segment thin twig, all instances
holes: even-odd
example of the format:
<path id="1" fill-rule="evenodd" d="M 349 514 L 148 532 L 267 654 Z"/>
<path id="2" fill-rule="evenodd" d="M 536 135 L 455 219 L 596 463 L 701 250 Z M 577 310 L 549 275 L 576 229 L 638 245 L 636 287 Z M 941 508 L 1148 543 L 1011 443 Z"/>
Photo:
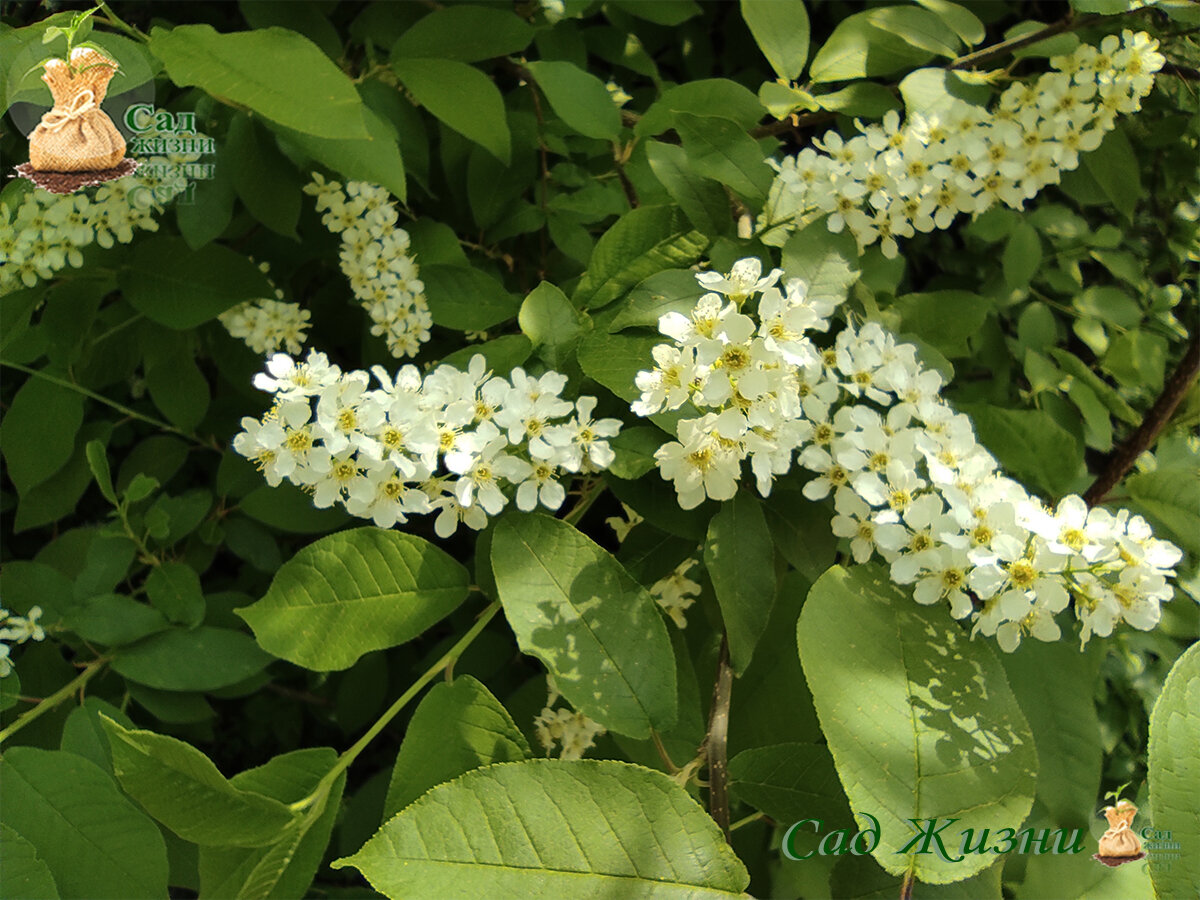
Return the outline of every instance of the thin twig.
<path id="1" fill-rule="evenodd" d="M 730 842 L 730 815 L 728 790 L 727 741 L 731 701 L 732 671 L 729 662 L 728 637 L 723 636 L 719 654 L 717 675 L 714 683 L 713 696 L 705 745 L 707 749 L 709 793 L 709 812 L 724 834 L 726 841 Z"/>
<path id="2" fill-rule="evenodd" d="M 1140 426 L 1110 458 L 1105 468 L 1082 497 L 1090 507 L 1101 503 L 1109 492 L 1130 470 L 1139 456 L 1153 445 L 1200 372 L 1200 334 L 1196 334 L 1179 364 L 1167 381 L 1159 397 L 1144 418 Z"/>

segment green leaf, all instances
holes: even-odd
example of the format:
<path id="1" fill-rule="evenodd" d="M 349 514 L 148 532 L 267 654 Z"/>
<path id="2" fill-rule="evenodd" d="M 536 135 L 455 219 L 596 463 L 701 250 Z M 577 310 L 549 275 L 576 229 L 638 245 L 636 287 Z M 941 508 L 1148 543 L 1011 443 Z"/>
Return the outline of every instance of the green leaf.
<path id="1" fill-rule="evenodd" d="M 1035 228 L 1027 222 L 1019 222 L 1014 228 L 1006 244 L 1002 257 L 1002 265 L 1005 281 L 1011 290 L 1026 290 L 1042 263 L 1042 249 L 1041 240 Z"/>
<path id="2" fill-rule="evenodd" d="M 976 46 L 986 38 L 986 30 L 982 21 L 967 7 L 945 0 L 915 0 L 923 7 L 938 15 L 957 35 L 967 46 Z"/>
<path id="3" fill-rule="evenodd" d="M 967 413 L 971 418 L 979 441 L 996 456 L 1007 474 L 1054 496 L 1068 492 L 1082 465 L 1082 449 L 1071 435 L 1047 411 L 1007 409 L 983 404 L 959 404 L 959 411 Z"/>
<path id="4" fill-rule="evenodd" d="M 1141 417 L 1117 392 L 1114 388 L 1102 379 L 1078 357 L 1068 351 L 1058 348 L 1052 347 L 1048 350 L 1064 371 L 1085 383 L 1096 395 L 1109 411 L 1123 422 L 1137 426 L 1141 421 Z"/>
<path id="5" fill-rule="evenodd" d="M 759 100 L 772 116 L 781 121 L 793 113 L 803 110 L 808 111 L 819 109 L 820 105 L 808 91 L 778 82 L 764 82 L 760 87 L 758 93 Z"/>
<path id="6" fill-rule="evenodd" d="M 66 465 L 74 452 L 76 435 L 83 421 L 83 397 L 80 393 L 38 377 L 29 377 L 17 392 L 0 426 L 0 439 L 8 475 L 19 494 L 24 495 L 34 487 L 44 482 Z"/>
<path id="7" fill-rule="evenodd" d="M 578 358 L 584 373 L 623 400 L 630 402 L 641 397 L 634 380 L 638 371 L 653 369 L 652 348 L 663 340 L 660 336 L 627 334 L 608 334 L 594 331 L 584 336 L 579 345 Z M 674 436 L 677 422 L 682 418 L 696 417 L 698 413 L 690 403 L 678 410 L 651 415 L 648 419 Z M 678 510 L 677 501 L 671 504 Z"/>
<path id="8" fill-rule="evenodd" d="M 907 294 L 896 299 L 895 308 L 900 313 L 902 330 L 915 334 L 947 357 L 955 358 L 969 355 L 968 339 L 979 332 L 992 309 L 992 303 L 983 296 L 960 290 L 944 290 L 928 293 Z"/>
<path id="9" fill-rule="evenodd" d="M 3 786 L 4 823 L 31 845 L 49 870 L 63 900 L 148 900 L 167 896 L 167 862 L 165 845 L 157 827 L 120 792 L 110 776 L 89 760 L 68 752 L 13 746 L 0 758 L 0 782 Z M 9 870 L 10 860 L 6 847 L 3 869 Z M 29 896 L 4 892 L 6 896 Z"/>
<path id="10" fill-rule="evenodd" d="M 864 116 L 870 118 L 882 118 L 889 110 L 901 108 L 900 100 L 882 84 L 866 81 L 856 81 L 837 91 L 814 95 L 814 99 L 820 108 L 849 115 Z"/>
<path id="11" fill-rule="evenodd" d="M 664 731 L 674 724 L 677 714 L 674 657 L 668 634 L 654 600 L 612 556 L 566 522 L 541 515 L 509 514 L 498 522 L 492 541 L 491 560 L 499 596 L 522 651 L 545 662 L 563 696 L 578 710 L 616 733 L 636 738 L 648 738 L 651 728 Z"/>
<path id="12" fill-rule="evenodd" d="M 1155 830 L 1170 832 L 1170 840 L 1185 850 L 1182 854 L 1168 854 L 1162 851 L 1149 853 L 1150 872 L 1158 897 L 1186 896 L 1200 881 L 1200 859 L 1186 848 L 1200 847 L 1200 811 L 1194 801 L 1200 793 L 1200 726 L 1195 713 L 1200 706 L 1200 644 L 1194 644 L 1174 663 L 1151 714 L 1149 730 L 1149 786 Z"/>
<path id="13" fill-rule="evenodd" d="M 149 50 L 163 62 L 172 81 L 179 86 L 198 86 L 215 97 L 231 100 L 289 128 L 330 139 L 369 139 L 362 113 L 362 102 L 350 79 L 310 40 L 288 29 L 276 27 L 221 34 L 208 25 L 179 25 L 169 29 L 156 26 L 150 31 Z"/>
<path id="14" fill-rule="evenodd" d="M 111 719 L 101 715 L 103 727 L 108 735 L 115 774 L 123 789 L 160 822 L 184 840 L 207 846 L 263 846 L 273 841 L 279 832 L 293 821 L 294 815 L 284 804 L 263 795 L 236 788 L 223 777 L 208 757 L 185 742 L 149 731 L 128 729 Z"/>
<path id="15" fill-rule="evenodd" d="M 532 756 L 528 742 L 505 708 L 482 683 L 470 676 L 458 676 L 453 682 L 436 684 L 423 699 L 410 720 L 392 772 L 384 810 L 385 821 L 408 806 L 428 790 L 477 768 L 495 763 L 520 761 Z"/>
<path id="16" fill-rule="evenodd" d="M 804 69 L 809 49 L 810 27 L 807 11 L 803 0 L 741 0 L 741 13 L 755 40 L 778 77 L 790 81 L 795 80 Z"/>
<path id="17" fill-rule="evenodd" d="M 453 130 L 486 149 L 501 162 L 507 165 L 510 160 L 510 135 L 502 96 L 493 82 L 480 71 L 464 63 L 447 59 L 405 58 L 392 60 L 392 68 L 404 86 L 423 107 Z"/>
<path id="18" fill-rule="evenodd" d="M 1130 142 L 1121 128 L 1116 128 L 1105 136 L 1099 147 L 1088 153 L 1083 154 L 1082 159 L 1084 165 L 1116 209 L 1122 213 L 1126 219 L 1132 222 L 1134 209 L 1143 196 L 1143 191 L 1140 178 L 1141 166 Z"/>
<path id="19" fill-rule="evenodd" d="M 650 276 L 637 285 L 629 294 L 609 326 L 609 332 L 617 332 L 630 327 L 645 326 L 657 330 L 660 317 L 671 311 L 689 314 L 706 290 L 696 279 L 696 273 L 688 269 L 668 269 Z"/>
<path id="20" fill-rule="evenodd" d="M 236 193 L 253 217 L 276 233 L 293 240 L 298 240 L 296 229 L 300 213 L 303 183 L 289 160 L 280 151 L 273 135 L 248 116 L 238 115 L 230 123 L 226 144 L 228 161 L 224 163 L 230 170 Z"/>
<path id="21" fill-rule="evenodd" d="M 643 137 L 661 134 L 674 126 L 675 112 L 687 112 L 702 115 L 717 115 L 731 119 L 747 130 L 758 124 L 765 111 L 756 96 L 744 86 L 725 78 L 712 78 L 687 82 L 667 89 L 647 110 L 635 127 L 635 136 Z"/>
<path id="22" fill-rule="evenodd" d="M 519 308 L 519 300 L 508 292 L 499 281 L 479 269 L 455 265 L 438 264 L 421 266 L 420 275 L 425 287 L 425 295 L 435 324 L 458 330 L 484 330 L 516 316 Z"/>
<path id="23" fill-rule="evenodd" d="M 742 751 L 729 761 L 730 790 L 733 796 L 779 822 L 792 822 L 807 818 L 823 820 L 825 830 L 833 828 L 835 823 L 849 826 L 851 815 L 828 748 L 822 745 L 803 743 L 785 743 Z"/>
<path id="24" fill-rule="evenodd" d="M 329 167 L 347 179 L 362 180 L 382 185 L 403 202 L 407 200 L 405 170 L 396 132 L 388 122 L 368 107 L 364 107 L 363 114 L 370 139 L 335 139 L 315 136 L 276 125 L 275 130 L 313 159 Z"/>
<path id="25" fill-rule="evenodd" d="M 319 509 L 313 506 L 312 497 L 297 487 L 289 484 L 282 484 L 275 487 L 264 485 L 250 492 L 238 503 L 238 508 L 248 516 L 281 531 L 301 534 L 324 533 L 334 530 L 349 521 L 348 515 L 343 511 L 334 507 Z"/>
<path id="26" fill-rule="evenodd" d="M 819 83 L 885 75 L 923 64 L 935 56 L 955 58 L 959 40 L 954 32 L 933 13 L 927 10 L 909 6 L 887 6 L 856 13 L 842 20 L 812 60 L 809 73 L 812 81 Z"/>
<path id="27" fill-rule="evenodd" d="M 773 545 L 761 504 L 749 491 L 742 490 L 731 500 L 724 503 L 710 522 L 704 548 L 704 564 L 713 583 L 729 643 L 730 661 L 735 674 L 741 675 L 748 665 L 769 618 L 776 591 Z"/>
<path id="28" fill-rule="evenodd" d="M 85 452 L 89 467 L 103 496 L 115 506 L 118 501 L 113 485 L 111 473 L 107 458 L 105 444 L 98 440 L 92 440 L 87 443 Z"/>
<path id="29" fill-rule="evenodd" d="M 466 369 L 472 357 L 477 354 L 484 356 L 489 370 L 496 373 L 508 373 L 515 367 L 525 362 L 532 353 L 532 343 L 525 335 L 505 335 L 479 344 L 469 344 L 443 358 L 440 363 L 454 366 L 461 369 Z"/>
<path id="30" fill-rule="evenodd" d="M 519 53 L 533 40 L 534 29 L 511 11 L 480 6 L 463 5 L 436 9 L 416 22 L 402 34 L 391 50 L 393 60 L 406 57 L 436 58 L 471 63 Z"/>
<path id="31" fill-rule="evenodd" d="M 1032 734 L 1010 691 L 1001 665 L 985 642 L 971 640 L 942 607 L 922 607 L 891 583 L 882 567 L 861 565 L 849 570 L 834 566 L 812 587 L 797 627 L 800 656 L 822 726 L 853 811 L 877 816 L 882 835 L 873 857 L 894 876 L 910 872 L 921 882 L 948 883 L 970 877 L 995 861 L 991 854 L 972 854 L 957 864 L 944 862 L 935 854 L 899 854 L 915 832 L 907 818 L 957 818 L 953 833 L 965 828 L 994 828 L 1000 823 L 1020 824 L 1032 807 L 1037 761 Z"/>
<path id="32" fill-rule="evenodd" d="M 718 234 L 727 230 L 731 221 L 729 201 L 721 185 L 714 181 L 700 176 L 691 171 L 686 152 L 682 147 L 657 141 L 651 141 L 646 144 L 646 153 L 651 170 L 697 230 L 710 234 Z"/>
<path id="33" fill-rule="evenodd" d="M 858 250 L 853 237 L 847 233 L 834 234 L 828 231 L 823 219 L 812 223 L 794 233 L 782 247 L 782 265 L 789 278 L 798 277 L 806 283 L 808 297 L 839 303 L 845 300 L 850 288 L 859 279 Z"/>
<path id="34" fill-rule="evenodd" d="M 332 785 L 326 799 L 313 805 L 300 820 L 281 833 L 273 845 L 257 848 L 201 847 L 199 853 L 200 895 L 207 897 L 236 897 L 240 900 L 279 899 L 307 896 L 309 887 L 323 857 L 339 808 L 346 777 L 343 773 Z M 262 766 L 242 772 L 230 779 L 230 784 L 239 790 L 255 792 L 287 805 L 306 798 L 336 762 L 336 753 L 329 748 L 308 748 L 276 756 Z"/>
<path id="35" fill-rule="evenodd" d="M 605 140 L 616 140 L 621 130 L 621 115 L 603 81 L 569 62 L 561 61 L 531 61 L 527 66 L 554 111 L 569 127 L 585 136 Z"/>
<path id="36" fill-rule="evenodd" d="M 798 491 L 776 490 L 763 502 L 764 512 L 775 545 L 786 560 L 810 582 L 814 582 L 834 563 L 837 553 L 837 539 L 830 529 L 832 514 L 826 505 L 810 501 Z"/>
<path id="37" fill-rule="evenodd" d="M 249 635 L 231 629 L 202 626 L 191 630 L 171 628 L 120 651 L 112 663 L 112 668 L 132 681 L 163 690 L 190 691 L 210 691 L 240 682 L 261 671 L 272 662 L 272 657 L 262 651 Z"/>
<path id="38" fill-rule="evenodd" d="M 612 0 L 613 5 L 634 16 L 661 25 L 676 26 L 693 17 L 701 14 L 701 6 L 694 0 Z"/>
<path id="39" fill-rule="evenodd" d="M 666 269 L 687 267 L 697 262 L 710 242 L 705 235 L 689 228 L 684 216 L 675 208 L 660 206 L 644 206 L 630 211 L 615 223 L 598 241 L 584 275 L 572 298 L 575 305 L 584 308 L 597 308 L 608 304 L 651 275 Z"/>
<path id="40" fill-rule="evenodd" d="M 108 646 L 123 646 L 168 628 L 169 624 L 163 614 L 156 609 L 127 596 L 109 593 L 92 596 L 79 608 L 71 612 L 64 620 L 64 626 L 86 640 Z"/>
<path id="41" fill-rule="evenodd" d="M 724 117 L 678 112 L 675 116 L 676 129 L 679 133 L 691 167 L 696 173 L 725 185 L 754 205 L 760 205 L 765 198 L 772 182 L 773 172 L 765 161 L 766 155 L 760 146 L 738 123 Z"/>
<path id="42" fill-rule="evenodd" d="M 1097 318 L 1123 329 L 1135 328 L 1141 322 L 1143 314 L 1140 306 L 1130 295 L 1120 288 L 1113 286 L 1093 286 L 1086 289 L 1072 299 L 1072 306 L 1085 315 Z"/>
<path id="43" fill-rule="evenodd" d="M 662 773 L 614 761 L 529 760 L 477 769 L 432 790 L 387 823 L 356 855 L 332 863 L 335 868 L 354 866 L 386 897 L 651 897 L 673 900 L 742 897 L 750 877 L 711 819 L 684 790 Z"/>
<path id="44" fill-rule="evenodd" d="M 1056 900 L 1130 900 L 1134 898 L 1151 898 L 1156 894 L 1145 864 L 1122 865 L 1117 868 L 1110 868 L 1100 864 L 1087 852 L 1077 855 L 1035 855 L 1029 857 L 1024 880 L 1014 893 L 1016 900 L 1045 900 L 1052 897 Z M 1142 823 L 1135 823 L 1135 829 L 1140 828 Z M 1170 895 L 1159 895 L 1164 900 Z"/>
<path id="45" fill-rule="evenodd" d="M 629 480 L 639 478 L 654 469 L 656 465 L 655 453 L 665 441 L 664 434 L 660 429 L 648 426 L 626 427 L 609 443 L 616 456 L 607 469 L 618 478 Z"/>
<path id="46" fill-rule="evenodd" d="M 237 252 L 219 244 L 209 244 L 194 252 L 180 237 L 157 236 L 138 241 L 117 279 L 123 294 L 133 307 L 154 321 L 177 330 L 191 329 L 214 318 L 222 312 L 246 300 L 275 296 L 270 282 L 252 261 Z"/>
<path id="47" fill-rule="evenodd" d="M 1026 641 L 1018 652 L 1003 655 L 1002 660 L 1012 691 L 1031 728 L 1038 757 L 1037 800 L 1049 814 L 1053 822 L 1064 827 L 1075 827 L 1095 816 L 1095 800 L 1099 796 L 1103 747 L 1093 695 L 1098 666 L 1095 654 L 1086 655 L 1065 638 L 1057 642 Z"/>
<path id="48" fill-rule="evenodd" d="M 324 671 L 348 668 L 366 652 L 396 646 L 411 640 L 456 609 L 468 594 L 468 573 L 447 553 L 421 538 L 395 531 L 366 527 L 332 534 L 305 547 L 280 568 L 265 596 L 255 604 L 235 611 L 253 628 L 258 643 L 268 652 L 307 668 Z"/>
<path id="49" fill-rule="evenodd" d="M 0 896 L 33 900 L 57 900 L 60 895 L 49 868 L 34 846 L 9 825 L 0 822 L 0 859 L 4 859 L 0 871 Z"/>
<path id="50" fill-rule="evenodd" d="M 193 568 L 185 563 L 176 561 L 167 561 L 152 570 L 145 583 L 145 589 L 150 603 L 164 614 L 170 621 L 192 627 L 200 624 L 204 617 L 205 605 L 199 576 Z"/>
<path id="51" fill-rule="evenodd" d="M 1194 467 L 1163 467 L 1154 471 L 1130 475 L 1124 482 L 1124 487 L 1138 507 L 1151 519 L 1168 530 L 1170 539 L 1193 553 L 1200 554 L 1200 475 Z"/>
<path id="52" fill-rule="evenodd" d="M 550 368 L 561 371 L 574 352 L 585 325 L 583 317 L 558 287 L 543 280 L 526 298 L 522 304 L 518 319 L 521 329 L 529 338 L 535 349 Z"/>

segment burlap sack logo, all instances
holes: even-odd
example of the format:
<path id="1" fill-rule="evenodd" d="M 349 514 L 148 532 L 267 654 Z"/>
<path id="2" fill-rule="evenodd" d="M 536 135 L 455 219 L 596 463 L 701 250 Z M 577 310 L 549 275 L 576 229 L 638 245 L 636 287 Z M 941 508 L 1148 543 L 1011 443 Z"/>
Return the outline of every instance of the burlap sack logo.
<path id="1" fill-rule="evenodd" d="M 1119 800 L 1116 805 L 1107 807 L 1102 811 L 1109 824 L 1109 829 L 1100 837 L 1098 851 L 1094 858 L 1105 865 L 1113 867 L 1145 858 L 1146 854 L 1143 850 L 1141 842 L 1130 826 L 1139 809 L 1128 800 Z"/>
<path id="2" fill-rule="evenodd" d="M 131 174 L 139 163 L 125 157 L 126 142 L 101 105 L 110 82 L 118 70 L 118 64 L 93 43 L 75 45 L 75 36 L 90 13 L 77 16 L 70 27 L 48 29 L 44 41 L 48 43 L 64 35 L 67 41 L 67 58 L 50 57 L 38 63 L 43 69 L 42 79 L 52 92 L 53 105 L 30 135 L 30 162 L 16 166 L 16 171 L 42 188 L 55 193 L 68 193 Z"/>

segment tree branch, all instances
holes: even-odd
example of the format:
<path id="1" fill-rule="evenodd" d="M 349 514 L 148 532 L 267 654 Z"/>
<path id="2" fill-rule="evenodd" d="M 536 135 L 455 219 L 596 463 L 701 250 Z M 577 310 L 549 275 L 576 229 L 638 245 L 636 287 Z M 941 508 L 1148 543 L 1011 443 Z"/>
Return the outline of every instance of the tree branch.
<path id="1" fill-rule="evenodd" d="M 714 684 L 712 703 L 705 745 L 707 749 L 709 792 L 709 813 L 724 833 L 727 843 L 730 839 L 730 821 L 727 762 L 727 739 L 731 701 L 732 671 L 729 662 L 728 637 L 723 636 L 719 654 L 717 675 Z"/>
<path id="2" fill-rule="evenodd" d="M 1112 488 L 1127 474 L 1139 456 L 1153 445 L 1200 372 L 1200 332 L 1192 340 L 1182 360 L 1166 382 L 1162 392 L 1143 420 L 1142 424 L 1112 456 L 1102 472 L 1084 494 L 1083 498 L 1089 507 L 1099 505 Z"/>

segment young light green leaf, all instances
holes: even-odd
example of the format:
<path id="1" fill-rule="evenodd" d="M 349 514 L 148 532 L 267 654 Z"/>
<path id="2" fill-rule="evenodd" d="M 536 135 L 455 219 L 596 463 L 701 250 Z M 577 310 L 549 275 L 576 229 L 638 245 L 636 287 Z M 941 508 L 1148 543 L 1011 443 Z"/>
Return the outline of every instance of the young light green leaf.
<path id="1" fill-rule="evenodd" d="M 265 596 L 255 604 L 235 611 L 252 627 L 259 645 L 270 653 L 311 669 L 325 671 L 349 668 L 366 652 L 399 645 L 417 636 L 457 608 L 468 594 L 467 571 L 445 552 L 421 538 L 399 532 L 368 527 L 331 534 L 302 549 L 278 571 Z"/>
<path id="2" fill-rule="evenodd" d="M 609 325 L 609 331 L 613 333 L 635 326 L 648 327 L 657 330 L 660 318 L 669 312 L 690 313 L 706 290 L 696 279 L 696 273 L 688 269 L 668 269 L 654 274 L 639 283 L 628 295 Z"/>
<path id="3" fill-rule="evenodd" d="M 923 7 L 938 15 L 957 35 L 967 46 L 974 46 L 982 42 L 986 36 L 986 29 L 982 21 L 967 7 L 945 0 L 915 0 Z"/>
<path id="4" fill-rule="evenodd" d="M 810 68 L 810 76 L 814 82 L 829 82 L 884 75 L 923 64 L 936 55 L 954 59 L 959 43 L 957 35 L 932 12 L 916 7 L 896 5 L 876 8 L 851 15 L 841 21 L 813 59 Z"/>
<path id="5" fill-rule="evenodd" d="M 673 127 L 675 113 L 689 112 L 701 115 L 717 115 L 736 121 L 745 131 L 753 127 L 763 118 L 764 109 L 754 94 L 744 86 L 726 78 L 712 78 L 686 82 L 664 90 L 662 94 L 647 110 L 635 127 L 636 137 L 647 137 L 660 134 Z"/>
<path id="6" fill-rule="evenodd" d="M 270 844 L 296 817 L 283 803 L 261 794 L 234 787 L 205 755 L 185 742 L 150 731 L 128 729 L 102 714 L 101 720 L 109 739 L 114 772 L 123 789 L 160 822 L 183 839 L 204 846 L 256 847 Z"/>
<path id="7" fill-rule="evenodd" d="M 528 46 L 534 35 L 534 29 L 510 10 L 479 6 L 464 5 L 437 8 L 416 22 L 403 33 L 391 49 L 392 58 L 414 57 L 446 59 L 469 63 L 516 54 Z"/>
<path id="8" fill-rule="evenodd" d="M 156 322 L 178 330 L 191 329 L 213 318 L 244 300 L 274 296 L 272 285 L 254 263 L 242 254 L 218 244 L 209 244 L 193 252 L 180 237 L 156 236 L 138 242 L 117 278 L 124 296 L 137 310 Z"/>
<path id="9" fill-rule="evenodd" d="M 1041 240 L 1035 228 L 1026 222 L 1020 222 L 1014 228 L 1006 244 L 1001 260 L 1005 281 L 1010 289 L 1020 290 L 1028 289 L 1030 282 L 1041 266 L 1042 258 L 1042 247 Z"/>
<path id="10" fill-rule="evenodd" d="M 240 631 L 209 626 L 202 626 L 194 629 L 171 628 L 121 650 L 112 663 L 113 669 L 132 681 L 163 690 L 190 691 L 208 691 L 234 684 L 260 672 L 273 661 L 273 657 L 262 651 L 250 636 Z"/>
<path id="11" fill-rule="evenodd" d="M 201 846 L 199 853 L 200 895 L 207 897 L 226 897 L 249 900 L 306 896 L 329 840 L 346 779 L 344 774 L 334 782 L 325 798 L 314 805 L 297 821 L 279 833 L 273 844 L 254 848 Z M 330 747 L 298 750 L 275 757 L 262 766 L 239 773 L 229 780 L 236 789 L 254 792 L 285 804 L 294 803 L 308 796 L 336 761 L 336 754 Z"/>
<path id="12" fill-rule="evenodd" d="M 527 66 L 555 113 L 572 129 L 588 137 L 615 141 L 620 132 L 621 126 L 620 113 L 605 85 L 600 79 L 569 62 L 561 61 L 532 61 Z"/>
<path id="13" fill-rule="evenodd" d="M 969 351 L 968 339 L 977 333 L 992 310 L 992 304 L 987 298 L 961 290 L 945 290 L 926 293 L 906 294 L 896 299 L 895 308 L 901 317 L 902 331 L 914 334 L 946 356 L 952 358 L 967 356 Z"/>
<path id="14" fill-rule="evenodd" d="M 775 596 L 774 548 L 760 502 L 749 491 L 740 491 L 733 499 L 722 504 L 720 512 L 710 521 L 704 549 L 704 563 L 712 581 L 721 610 L 729 645 L 730 661 L 735 674 L 742 674 L 750 662 L 754 649 L 766 626 Z"/>
<path id="15" fill-rule="evenodd" d="M 499 597 L 522 651 L 545 662 L 563 696 L 577 709 L 614 732 L 637 738 L 649 737 L 651 728 L 664 731 L 677 720 L 674 656 L 666 628 L 654 600 L 612 556 L 566 522 L 543 515 L 509 514 L 497 523 L 490 554 Z"/>
<path id="16" fill-rule="evenodd" d="M 985 404 L 961 403 L 958 409 L 970 416 L 980 442 L 996 456 L 1007 473 L 1052 496 L 1068 492 L 1083 463 L 1082 448 L 1071 433 L 1067 431 L 1046 410 L 1013 410 Z"/>
<path id="17" fill-rule="evenodd" d="M 662 773 L 620 762 L 591 760 L 532 760 L 482 767 L 430 791 L 388 822 L 356 855 L 332 863 L 335 868 L 355 866 L 377 891 L 394 900 L 409 897 L 651 897 L 666 900 L 703 900 L 742 897 L 750 877 L 711 819 L 682 788 Z"/>
<path id="18" fill-rule="evenodd" d="M 197 85 L 213 96 L 231 100 L 283 125 L 306 133 L 337 140 L 370 138 L 362 116 L 363 104 L 350 79 L 310 40 L 289 29 L 275 27 L 225 34 L 218 33 L 208 24 L 174 26 L 171 30 L 157 26 L 150 31 L 149 48 L 163 62 L 172 81 L 179 86 Z"/>
<path id="19" fill-rule="evenodd" d="M 807 12 L 803 0 L 741 0 L 741 13 L 757 44 L 778 76 L 789 81 L 796 80 L 804 68 L 809 50 L 810 26 Z"/>
<path id="20" fill-rule="evenodd" d="M 393 59 L 392 68 L 404 86 L 429 112 L 455 131 L 486 149 L 502 163 L 509 164 L 511 140 L 502 96 L 494 83 L 480 71 L 464 63 L 453 60 L 426 58 Z"/>
<path id="21" fill-rule="evenodd" d="M 1170 832 L 1172 841 L 1183 847 L 1200 847 L 1200 811 L 1194 799 L 1200 794 L 1200 724 L 1195 713 L 1200 707 L 1200 644 L 1193 644 L 1173 665 L 1151 714 L 1149 730 L 1149 789 L 1156 830 Z M 1150 853 L 1150 872 L 1157 895 L 1161 897 L 1184 896 L 1200 882 L 1200 860 L 1195 853 L 1169 855 L 1165 853 Z"/>
<path id="22" fill-rule="evenodd" d="M 692 169 L 698 174 L 725 185 L 756 206 L 764 200 L 774 175 L 765 160 L 766 156 L 759 144 L 734 121 L 719 116 L 703 116 L 679 111 L 675 116 L 675 126 L 680 135 Z"/>
<path id="23" fill-rule="evenodd" d="M 519 761 L 531 757 L 530 745 L 505 708 L 482 683 L 470 676 L 459 676 L 451 682 L 435 685 L 423 699 L 410 720 L 392 771 L 383 817 L 385 821 L 403 809 L 427 791 L 474 769 L 495 763 Z"/>
<path id="24" fill-rule="evenodd" d="M 88 442 L 85 451 L 89 467 L 103 496 L 115 506 L 118 502 L 117 496 L 113 486 L 111 471 L 108 463 L 105 444 L 97 439 Z"/>
<path id="25" fill-rule="evenodd" d="M 31 844 L 52 875 L 60 897 L 66 900 L 126 900 L 130 898 L 159 898 L 167 896 L 168 867 L 165 844 L 157 825 L 122 794 L 110 776 L 94 763 L 73 753 L 18 746 L 6 750 L 0 762 L 0 782 L 3 786 L 5 824 Z M 11 863 L 6 851 L 3 870 Z M 4 896 L 30 896 L 5 892 Z"/>
<path id="26" fill-rule="evenodd" d="M 643 206 L 626 213 L 597 242 L 588 266 L 572 298 L 575 305 L 584 308 L 599 308 L 611 302 L 648 277 L 665 269 L 684 268 L 695 263 L 708 247 L 709 239 L 703 233 L 690 229 L 685 217 L 679 210 L 664 206 Z"/>
<path id="27" fill-rule="evenodd" d="M 882 837 L 872 855 L 893 876 L 911 872 L 918 881 L 938 884 L 964 880 L 992 863 L 992 854 L 969 854 L 964 861 L 949 863 L 932 854 L 899 853 L 915 832 L 908 818 L 956 818 L 955 833 L 964 828 L 994 828 L 998 822 L 1021 823 L 1031 810 L 1038 762 L 1032 734 L 1008 686 L 1002 667 L 987 644 L 971 640 L 943 608 L 920 606 L 895 585 L 880 566 L 862 565 L 849 569 L 834 567 L 819 579 L 808 595 L 797 626 L 800 657 L 826 739 L 853 811 L 877 816 Z M 888 746 L 888 765 L 880 766 L 878 752 L 882 745 Z"/>
<path id="28" fill-rule="evenodd" d="M 557 286 L 543 281 L 527 296 L 522 304 L 518 319 L 521 328 L 547 365 L 553 369 L 561 371 L 572 356 L 585 324 L 585 319 Z"/>

